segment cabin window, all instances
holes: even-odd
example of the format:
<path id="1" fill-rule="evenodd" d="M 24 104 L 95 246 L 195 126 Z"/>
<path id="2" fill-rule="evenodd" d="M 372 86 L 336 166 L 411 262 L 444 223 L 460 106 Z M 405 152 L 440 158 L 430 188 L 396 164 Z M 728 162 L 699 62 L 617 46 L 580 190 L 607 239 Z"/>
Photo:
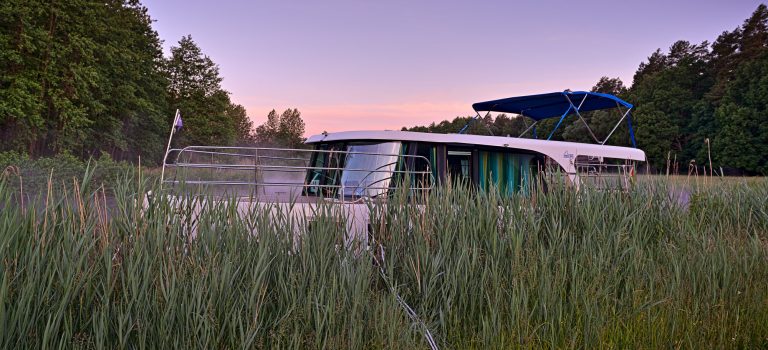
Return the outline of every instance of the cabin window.
<path id="1" fill-rule="evenodd" d="M 471 182 L 472 174 L 472 151 L 468 150 L 447 149 L 447 167 L 448 175 L 451 181 L 464 182 L 468 183 Z"/>
<path id="2" fill-rule="evenodd" d="M 399 154 L 401 142 L 384 142 L 369 144 L 353 144 L 348 146 L 344 164 L 344 169 L 341 176 L 341 183 L 344 196 L 352 196 L 356 197 L 365 196 L 371 197 L 383 194 L 387 191 L 397 165 L 400 160 Z"/>
<path id="3" fill-rule="evenodd" d="M 388 189 L 401 159 L 400 155 L 401 142 L 393 142 L 361 143 L 324 143 L 317 146 L 316 151 L 310 160 L 310 164 L 307 174 L 305 195 L 335 197 L 340 193 L 346 196 L 375 196 L 385 193 Z"/>
<path id="4" fill-rule="evenodd" d="M 331 197 L 336 195 L 335 187 L 337 186 L 343 159 L 343 153 L 336 153 L 332 151 L 343 151 L 343 144 L 335 143 L 337 144 L 320 144 L 315 148 L 320 152 L 315 152 L 310 160 L 310 167 L 307 172 L 306 189 L 306 194 L 316 196 L 326 196 Z"/>
<path id="5" fill-rule="evenodd" d="M 477 179 L 476 183 L 481 190 L 487 191 L 493 188 L 497 189 L 501 193 L 511 194 L 514 193 L 528 193 L 531 187 L 533 161 L 535 156 L 531 154 L 520 154 L 505 152 L 477 151 Z"/>
<path id="6" fill-rule="evenodd" d="M 408 187 L 412 194 L 418 192 L 425 191 L 432 187 L 434 180 L 438 179 L 440 175 L 436 166 L 437 155 L 441 147 L 437 145 L 425 143 L 409 142 L 411 143 L 404 143 L 401 148 L 401 157 L 396 169 L 395 180 L 389 183 L 392 188 L 399 187 Z"/>
<path id="7" fill-rule="evenodd" d="M 519 193 L 528 194 L 537 171 L 535 162 L 537 155 L 508 149 L 496 151 L 416 142 L 405 143 L 397 142 L 339 142 L 318 144 L 317 151 L 312 157 L 307 175 L 305 195 L 332 197 L 342 195 L 349 197 L 373 197 L 385 194 L 391 189 L 403 185 L 407 175 L 409 180 L 409 186 L 414 189 L 425 189 L 432 186 L 433 181 L 440 182 L 448 180 L 473 184 L 483 191 L 494 189 L 506 194 Z"/>

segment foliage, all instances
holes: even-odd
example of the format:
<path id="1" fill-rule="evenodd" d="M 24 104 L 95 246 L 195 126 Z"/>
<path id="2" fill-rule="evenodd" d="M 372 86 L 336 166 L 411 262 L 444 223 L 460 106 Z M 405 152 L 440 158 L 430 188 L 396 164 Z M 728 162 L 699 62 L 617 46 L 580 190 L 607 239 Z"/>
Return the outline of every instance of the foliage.
<path id="1" fill-rule="evenodd" d="M 256 128 L 255 133 L 255 137 L 257 142 L 263 145 L 274 146 L 283 146 L 291 148 L 299 148 L 303 147 L 305 126 L 298 109 L 293 109 L 288 109 L 278 115 L 274 109 L 268 114 L 266 122 Z"/>
<path id="2" fill-rule="evenodd" d="M 107 153 L 103 153 L 98 159 L 91 159 L 84 161 L 66 152 L 60 153 L 53 157 L 43 157 L 32 159 L 27 154 L 10 151 L 11 152 L 0 152 L 0 172 L 5 172 L 7 179 L 7 186 L 23 193 L 26 201 L 47 193 L 49 184 L 56 191 L 67 186 L 71 186 L 74 182 L 79 180 L 86 171 L 90 171 L 90 180 L 86 185 L 103 186 L 110 192 L 119 178 L 132 171 L 134 167 L 129 162 L 113 160 Z"/>
<path id="3" fill-rule="evenodd" d="M 24 151 L 34 157 L 66 152 L 83 157 L 105 151 L 123 158 L 133 159 L 140 154 L 156 157 L 162 147 L 161 117 L 166 111 L 164 97 L 165 81 L 157 68 L 162 55 L 159 41 L 144 7 L 136 0 L 98 2 L 83 0 L 61 2 L 9 0 L 0 4 L 0 113 L 0 149 Z"/>
<path id="4" fill-rule="evenodd" d="M 722 126 L 713 143 L 718 163 L 728 167 L 745 169 L 764 174 L 768 173 L 768 53 L 764 58 L 746 63 L 740 66 L 725 91 L 725 95 L 715 113 L 718 124 Z"/>
<path id="5" fill-rule="evenodd" d="M 653 166 L 662 167 L 669 151 L 685 162 L 698 160 L 701 164 L 708 156 L 707 142 L 712 142 L 716 167 L 734 168 L 752 174 L 766 173 L 768 158 L 764 157 L 767 136 L 764 130 L 766 94 L 761 91 L 765 85 L 764 61 L 768 51 L 768 8 L 762 3 L 741 26 L 732 31 L 724 31 L 709 48 L 706 42 L 699 45 L 692 45 L 684 41 L 679 41 L 671 46 L 668 54 L 662 54 L 659 49 L 642 64 L 635 75 L 635 81 L 629 93 L 630 99 L 639 106 L 636 115 L 640 147 L 645 149 Z"/>
<path id="6" fill-rule="evenodd" d="M 518 137 L 525 131 L 524 137 L 546 138 L 551 132 L 558 120 L 543 120 L 538 123 L 535 129 L 531 128 L 532 122 L 526 118 L 522 118 L 501 113 L 495 116 L 487 114 L 475 120 L 471 117 L 457 117 L 450 121 L 434 122 L 427 126 L 403 127 L 402 130 L 407 131 L 442 133 L 456 133 L 469 123 L 466 133 L 471 134 Z M 586 122 L 601 140 L 605 139 L 622 116 L 616 112 L 597 111 L 581 113 Z M 574 114 L 567 117 L 562 126 L 553 134 L 553 139 L 580 142 L 595 142 L 588 133 L 583 121 Z M 616 78 L 602 77 L 590 91 L 620 95 L 625 94 L 627 90 L 620 79 Z M 621 125 L 610 139 L 614 144 L 629 145 L 627 127 Z"/>
<path id="7" fill-rule="evenodd" d="M 178 135 L 175 146 L 194 144 L 229 145 L 251 145 L 257 142 L 298 146 L 303 135 L 303 122 L 295 109 L 281 125 L 282 115 L 269 115 L 278 122 L 268 119 L 258 136 L 243 107 L 231 101 L 229 93 L 222 89 L 218 67 L 189 36 L 183 37 L 167 59 L 163 57 L 160 41 L 145 7 L 137 0 L 81 0 L 48 2 L 40 0 L 10 0 L 0 3 L 0 151 L 25 152 L 33 158 L 67 153 L 81 159 L 108 154 L 114 159 L 135 161 L 141 156 L 145 163 L 157 163 L 161 160 L 169 125 L 175 109 L 181 109 L 185 127 Z M 731 31 L 725 31 L 712 42 L 692 43 L 682 40 L 673 43 L 667 51 L 657 50 L 639 65 L 629 90 L 618 79 L 602 77 L 592 90 L 616 94 L 637 105 L 635 119 L 639 146 L 646 151 L 652 168 L 664 168 L 668 153 L 683 162 L 699 160 L 700 165 L 709 155 L 711 142 L 715 167 L 730 168 L 748 174 L 766 174 L 764 115 L 764 63 L 768 54 L 768 7 L 761 3 L 743 24 Z M 467 133 L 517 136 L 531 124 L 522 118 L 500 115 L 495 117 L 485 116 L 471 123 Z M 593 141 L 580 119 L 569 115 L 553 139 L 584 142 Z M 618 116 L 604 111 L 583 114 L 598 139 L 608 136 Z M 408 130 L 434 132 L 457 132 L 473 118 L 461 117 Z M 615 145 L 628 145 L 628 131 L 622 123 L 608 142 Z M 557 121 L 545 119 L 535 130 L 540 138 L 550 133 Z M 746 146 L 758 147 L 753 151 L 744 151 Z"/>
<path id="8" fill-rule="evenodd" d="M 399 348 L 425 348 L 422 321 L 442 348 L 763 348 L 768 346 L 768 246 L 768 182 L 716 181 L 716 186 L 692 186 L 689 208 L 682 208 L 669 194 L 678 190 L 665 181 L 641 182 L 633 195 L 552 187 L 547 194 L 536 192 L 530 197 L 501 197 L 493 193 L 478 195 L 460 186 L 433 191 L 421 206 L 409 205 L 403 192 L 386 203 L 371 203 L 370 208 L 380 219 L 371 229 L 371 248 L 342 245 L 344 234 L 328 201 L 318 204 L 313 223 L 286 214 L 288 206 L 268 205 L 237 209 L 238 200 L 213 201 L 202 193 L 171 203 L 152 185 L 130 173 L 117 183 L 114 205 L 92 186 L 71 184 L 40 200 L 0 210 L 0 311 L 0 348 Z M 14 202 L 15 193 L 0 179 L 0 203 Z M 408 318 L 401 301 L 413 309 L 419 321 Z"/>
<path id="9" fill-rule="evenodd" d="M 505 114 L 500 114 L 494 117 L 487 114 L 474 120 L 474 117 L 457 117 L 450 121 L 446 120 L 439 123 L 432 123 L 427 126 L 417 126 L 409 128 L 403 127 L 403 131 L 427 132 L 432 133 L 458 133 L 465 125 L 470 124 L 464 133 L 468 134 L 502 136 L 507 135 L 518 136 L 531 124 L 521 118 L 511 118 Z"/>
<path id="10" fill-rule="evenodd" d="M 184 37 L 167 62 L 163 57 L 160 41 L 145 7 L 137 0 L 118 0 L 30 1 L 11 0 L 0 3 L 0 151 L 25 152 L 34 158 L 65 153 L 84 159 L 106 153 L 116 159 L 136 161 L 141 156 L 146 164 L 161 161 L 174 108 L 180 108 L 185 118 L 186 132 L 182 134 L 180 142 L 201 142 L 213 144 L 231 144 L 248 141 L 247 135 L 252 132 L 241 106 L 232 103 L 227 93 L 221 89 L 218 68 L 196 45 L 189 37 Z"/>
<path id="11" fill-rule="evenodd" d="M 165 70 L 169 80 L 169 91 L 172 99 L 175 100 L 190 98 L 196 95 L 201 95 L 207 97 L 212 96 L 220 92 L 221 88 L 220 84 L 223 80 L 219 75 L 219 68 L 208 56 L 204 55 L 198 45 L 192 40 L 191 35 L 186 35 L 180 40 L 177 46 L 171 48 L 171 57 L 167 60 Z"/>
<path id="12" fill-rule="evenodd" d="M 238 130 L 239 127 L 250 127 L 244 114 L 246 110 L 241 106 L 232 104 L 227 91 L 223 90 L 220 84 L 222 79 L 219 75 L 219 67 L 204 53 L 188 34 L 179 41 L 177 46 L 171 48 L 171 57 L 165 62 L 165 73 L 169 81 L 169 103 L 172 108 L 181 110 L 184 126 L 183 132 L 178 134 L 177 144 L 184 145 L 230 145 L 243 141 L 242 136 L 249 134 L 251 130 Z"/>
<path id="13" fill-rule="evenodd" d="M 256 144 L 256 136 L 252 120 L 248 117 L 245 109 L 243 106 L 235 104 L 230 104 L 226 111 L 227 118 L 233 121 L 235 125 L 236 135 L 236 145 L 243 146 L 250 146 Z"/>
<path id="14" fill-rule="evenodd" d="M 768 7 L 762 3 L 741 26 L 732 31 L 724 31 L 711 45 L 707 41 L 697 44 L 682 40 L 673 43 L 667 52 L 657 49 L 637 69 L 631 87 L 627 89 L 619 79 L 602 77 L 591 90 L 616 95 L 634 104 L 636 108 L 633 114 L 638 147 L 645 151 L 652 169 L 664 169 L 668 157 L 687 163 L 706 164 L 712 150 L 715 168 L 730 168 L 746 174 L 768 174 L 766 119 L 766 58 L 768 54 Z M 600 142 L 607 136 L 621 116 L 615 112 L 597 111 L 581 114 Z M 557 140 L 595 143 L 595 141 L 579 118 L 572 114 L 552 137 Z M 500 115 L 495 118 L 485 118 L 484 123 L 495 135 L 518 135 L 524 128 L 523 118 Z M 449 133 L 458 131 L 469 118 L 456 118 L 451 122 L 447 121 L 409 128 L 403 130 Z M 608 141 L 608 144 L 625 146 L 630 145 L 627 124 L 622 122 Z M 538 124 L 539 136 L 550 133 L 556 120 L 544 120 Z M 474 127 L 469 129 L 469 133 L 488 134 L 483 128 Z M 507 128 L 501 132 L 501 125 Z"/>
<path id="15" fill-rule="evenodd" d="M 670 47 L 670 54 L 653 57 L 655 62 L 639 69 L 635 76 L 636 82 L 632 87 L 630 94 L 631 101 L 639 106 L 634 116 L 637 124 L 638 147 L 647 148 L 647 155 L 651 163 L 657 166 L 664 164 L 668 152 L 677 153 L 681 159 L 694 159 L 701 146 L 700 142 L 691 145 L 691 129 L 696 130 L 697 125 L 691 125 L 697 105 L 708 91 L 712 84 L 707 67 L 708 46 L 706 42 L 697 45 L 684 41 L 678 41 Z M 647 71 L 652 67 L 658 71 Z"/>

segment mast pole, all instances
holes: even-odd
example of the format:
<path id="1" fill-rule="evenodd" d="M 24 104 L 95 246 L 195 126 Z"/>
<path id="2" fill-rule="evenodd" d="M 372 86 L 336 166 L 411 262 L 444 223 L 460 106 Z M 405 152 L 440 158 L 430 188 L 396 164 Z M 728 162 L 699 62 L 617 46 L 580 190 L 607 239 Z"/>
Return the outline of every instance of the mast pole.
<path id="1" fill-rule="evenodd" d="M 175 115 L 172 124 L 167 145 L 165 154 L 163 160 L 161 175 L 160 187 L 162 187 L 164 180 L 164 175 L 166 167 L 166 163 L 170 149 L 171 145 L 172 139 L 176 131 L 177 122 L 180 117 L 180 110 L 176 109 Z"/>

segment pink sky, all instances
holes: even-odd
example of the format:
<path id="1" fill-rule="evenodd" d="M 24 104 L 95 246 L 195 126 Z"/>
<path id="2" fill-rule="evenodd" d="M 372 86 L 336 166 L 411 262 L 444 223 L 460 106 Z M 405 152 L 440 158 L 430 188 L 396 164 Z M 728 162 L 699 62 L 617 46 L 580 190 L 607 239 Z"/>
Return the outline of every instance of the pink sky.
<path id="1" fill-rule="evenodd" d="M 220 66 L 224 88 L 229 91 L 234 102 L 245 106 L 256 126 L 263 123 L 269 111 L 299 108 L 305 121 L 307 135 L 328 131 L 368 129 L 399 129 L 403 126 L 422 125 L 472 113 L 471 104 L 479 101 L 525 94 L 588 89 L 602 76 L 620 77 L 628 86 L 638 65 L 657 48 L 667 49 L 675 40 L 712 41 L 723 31 L 735 29 L 754 11 L 760 1 L 555 1 L 546 2 L 397 0 L 389 1 L 258 1 L 144 0 L 167 52 L 183 35 L 190 34 L 206 54 Z"/>

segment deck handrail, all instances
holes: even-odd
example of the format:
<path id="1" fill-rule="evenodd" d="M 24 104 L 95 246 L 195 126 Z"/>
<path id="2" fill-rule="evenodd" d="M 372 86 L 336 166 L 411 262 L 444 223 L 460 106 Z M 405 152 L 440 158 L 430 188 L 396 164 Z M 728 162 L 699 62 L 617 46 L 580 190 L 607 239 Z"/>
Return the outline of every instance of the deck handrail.
<path id="1" fill-rule="evenodd" d="M 357 197 L 373 197 L 402 184 L 385 184 L 381 186 L 372 186 L 386 181 L 378 179 L 369 184 L 364 183 L 370 174 L 385 173 L 384 179 L 389 180 L 400 174 L 410 178 L 415 176 L 418 180 L 408 183 L 408 190 L 432 190 L 435 181 L 430 162 L 426 157 L 418 155 L 407 155 L 387 153 L 350 151 L 254 147 L 220 146 L 189 146 L 178 149 L 169 149 L 168 153 L 174 161 L 163 165 L 163 168 L 174 169 L 174 176 L 170 179 L 162 179 L 162 183 L 175 186 L 183 184 L 192 185 L 217 186 L 289 187 L 299 189 L 306 193 L 308 188 L 329 189 L 340 195 L 347 195 L 350 188 L 354 188 L 353 193 L 365 193 Z M 356 168 L 348 168 L 340 166 L 313 166 L 309 164 L 312 155 L 317 153 L 330 154 L 346 157 L 353 155 L 396 157 L 396 161 L 390 161 L 384 166 L 380 166 L 374 169 Z M 312 171 L 337 172 L 338 180 L 333 184 L 308 183 L 306 176 L 302 183 L 265 179 L 262 174 L 272 172 L 305 173 Z M 254 172 L 251 180 L 233 180 L 177 179 L 180 172 L 184 172 L 188 169 L 207 169 L 215 171 L 243 171 Z M 368 174 L 361 180 L 359 185 L 350 186 L 340 182 L 342 172 L 363 172 Z M 414 170 L 412 165 L 422 161 L 423 170 Z M 210 161 L 193 161 L 194 156 L 205 158 L 210 157 Z M 239 163 L 231 158 L 248 159 L 248 164 Z M 411 169 L 398 167 L 401 162 Z M 280 157 L 279 153 L 288 153 Z M 300 153 L 306 156 L 295 156 Z M 375 192 L 372 196 L 367 194 Z"/>

